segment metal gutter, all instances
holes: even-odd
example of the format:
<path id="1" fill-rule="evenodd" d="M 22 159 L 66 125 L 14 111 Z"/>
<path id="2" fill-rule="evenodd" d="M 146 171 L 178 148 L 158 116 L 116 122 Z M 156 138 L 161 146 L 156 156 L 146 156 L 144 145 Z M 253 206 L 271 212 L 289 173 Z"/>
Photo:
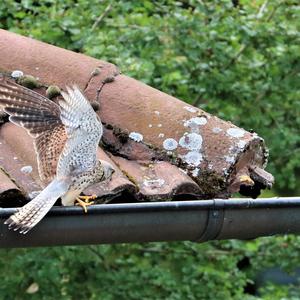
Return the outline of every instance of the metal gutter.
<path id="1" fill-rule="evenodd" d="M 198 242 L 204 242 L 210 240 L 235 239 L 249 239 L 277 234 L 300 233 L 300 197 L 292 197 L 288 198 L 263 198 L 254 200 L 246 198 L 224 200 L 220 199 L 195 201 L 154 202 L 119 204 L 94 205 L 89 208 L 88 214 L 84 214 L 80 207 L 54 207 L 39 225 L 26 235 L 22 235 L 16 232 L 9 231 L 3 223 L 8 216 L 15 212 L 16 208 L 0 208 L 0 248 L 69 245 L 146 242 L 163 241 L 179 241 L 188 240 Z"/>

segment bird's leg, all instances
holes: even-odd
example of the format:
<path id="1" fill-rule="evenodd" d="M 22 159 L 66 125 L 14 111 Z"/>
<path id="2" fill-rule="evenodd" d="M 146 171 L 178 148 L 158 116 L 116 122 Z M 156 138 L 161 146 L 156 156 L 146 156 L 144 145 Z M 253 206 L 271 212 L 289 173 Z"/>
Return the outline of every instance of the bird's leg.
<path id="1" fill-rule="evenodd" d="M 85 213 L 87 213 L 87 206 L 89 206 L 95 203 L 93 202 L 95 201 L 91 201 L 89 200 L 93 200 L 97 198 L 97 196 L 95 195 L 92 195 L 88 196 L 78 196 L 76 199 L 77 203 L 74 205 L 81 206 L 83 208 Z"/>

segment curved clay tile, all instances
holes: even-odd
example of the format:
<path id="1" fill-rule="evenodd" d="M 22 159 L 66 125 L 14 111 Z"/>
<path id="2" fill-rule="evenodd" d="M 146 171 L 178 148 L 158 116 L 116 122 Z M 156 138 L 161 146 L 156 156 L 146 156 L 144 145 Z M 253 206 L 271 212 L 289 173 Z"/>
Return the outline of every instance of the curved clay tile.
<path id="1" fill-rule="evenodd" d="M 105 127 L 102 143 L 106 150 L 112 154 L 110 158 L 121 168 L 119 182 L 113 187 L 114 179 L 106 193 L 116 194 L 121 192 L 120 186 L 124 185 L 136 198 L 143 199 L 171 198 L 177 194 L 195 194 L 200 198 L 227 197 L 232 193 L 240 190 L 247 195 L 257 196 L 261 188 L 270 187 L 273 182 L 273 176 L 263 170 L 266 164 L 267 152 L 263 140 L 256 135 L 216 117 L 129 77 L 120 74 L 114 65 L 89 57 L 4 31 L 0 29 L 0 63 L 2 71 L 9 72 L 20 70 L 37 78 L 46 86 L 55 84 L 62 88 L 66 85 L 75 83 L 84 90 L 85 94 L 98 110 Z M 145 165 L 154 167 L 144 169 Z M 133 188 L 139 189 L 137 194 Z M 10 50 L 13 44 L 14 51 Z"/>
<path id="2" fill-rule="evenodd" d="M 137 197 L 140 201 L 147 200 L 166 200 L 171 199 L 176 195 L 184 194 L 187 195 L 199 195 L 199 187 L 191 178 L 175 166 L 163 161 L 140 161 L 130 160 L 115 156 L 114 160 L 120 169 L 129 176 L 132 181 L 138 188 Z"/>
<path id="3" fill-rule="evenodd" d="M 23 196 L 27 198 L 32 198 L 34 194 L 41 190 L 42 186 L 38 176 L 34 150 L 30 139 L 25 130 L 10 123 L 2 124 L 0 131 L 0 164 L 1 168 L 10 178 L 22 192 Z"/>
<path id="4" fill-rule="evenodd" d="M 20 190 L 16 185 L 9 177 L 7 174 L 5 174 L 0 168 L 0 210 L 2 206 L 3 207 L 8 207 L 17 206 L 21 204 L 20 201 L 24 198 Z"/>

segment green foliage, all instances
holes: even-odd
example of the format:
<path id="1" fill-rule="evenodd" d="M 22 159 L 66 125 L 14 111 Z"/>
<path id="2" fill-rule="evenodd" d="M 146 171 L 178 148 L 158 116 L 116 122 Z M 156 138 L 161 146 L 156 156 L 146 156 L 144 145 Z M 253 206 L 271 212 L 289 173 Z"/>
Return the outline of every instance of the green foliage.
<path id="1" fill-rule="evenodd" d="M 110 299 L 210 299 L 239 299 L 247 280 L 246 275 L 237 268 L 237 263 L 241 256 L 238 249 L 236 255 L 227 257 L 231 250 L 223 249 L 218 249 L 208 243 L 200 245 L 188 243 L 167 244 L 155 243 L 156 244 L 132 245 L 75 247 L 39 249 L 5 251 L 5 255 L 12 265 L 1 262 L 0 267 L 4 276 L 1 278 L 0 295 L 3 299 Z M 39 290 L 34 296 L 25 294 L 26 289 L 34 282 L 38 284 Z M 13 289 L 13 286 L 19 286 L 19 289 Z"/>
<path id="2" fill-rule="evenodd" d="M 0 27 L 62 47 L 81 52 L 117 64 L 123 72 L 157 88 L 191 103 L 247 129 L 253 129 L 265 138 L 271 154 L 269 168 L 276 176 L 278 194 L 296 194 L 299 180 L 300 150 L 299 47 L 299 8 L 294 0 L 255 1 L 243 0 L 236 7 L 232 4 L 240 1 L 170 1 L 118 1 L 78 0 L 43 0 L 39 1 L 27 0 L 16 1 L 8 0 L 0 2 Z M 246 293 L 244 289 L 261 269 L 276 265 L 291 271 L 293 267 L 299 266 L 299 238 L 292 236 L 260 239 L 248 242 L 232 241 L 207 243 L 202 245 L 187 243 L 102 246 L 7 250 L 1 252 L 0 265 L 1 272 L 0 299 L 7 299 L 196 299 L 300 299 L 300 289 L 267 284 L 260 290 L 260 298 Z M 32 295 L 25 291 L 32 283 L 37 283 L 40 289 Z M 241 262 L 248 258 L 250 263 L 247 268 L 241 268 Z"/>
<path id="3" fill-rule="evenodd" d="M 260 271 L 277 264 L 290 273 L 299 262 L 299 252 L 300 238 L 289 236 L 275 238 L 262 238 L 258 240 L 245 242 L 235 240 L 202 244 L 197 244 L 188 242 L 176 243 L 157 243 L 126 245 L 127 244 L 78 247 L 63 247 L 28 249 L 2 250 L 0 261 L 1 276 L 0 299 L 102 299 L 106 300 L 123 299 L 158 299 L 179 300 L 184 299 L 197 300 L 250 299 L 299 299 L 300 291 L 298 287 L 278 286 L 269 283 L 260 289 L 260 298 L 243 292 L 247 284 L 253 284 L 252 278 Z M 29 287 L 33 284 L 37 285 L 39 290 L 31 295 Z M 242 267 L 241 262 L 247 257 L 250 261 L 250 265 L 246 268 Z"/>

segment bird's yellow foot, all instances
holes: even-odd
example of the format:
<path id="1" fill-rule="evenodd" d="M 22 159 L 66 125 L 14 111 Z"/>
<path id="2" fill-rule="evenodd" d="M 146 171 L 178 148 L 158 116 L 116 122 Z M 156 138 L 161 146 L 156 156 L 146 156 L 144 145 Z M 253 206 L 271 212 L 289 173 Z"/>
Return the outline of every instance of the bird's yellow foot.
<path id="1" fill-rule="evenodd" d="M 92 195 L 90 196 L 80 196 L 76 198 L 77 203 L 74 205 L 80 206 L 82 207 L 85 213 L 87 213 L 87 206 L 89 206 L 95 203 L 93 202 L 95 201 L 89 201 L 92 200 L 96 199 L 97 196 L 96 195 Z"/>
<path id="2" fill-rule="evenodd" d="M 250 186 L 256 185 L 255 184 L 255 182 L 247 175 L 242 175 L 239 177 L 240 183 Z"/>

